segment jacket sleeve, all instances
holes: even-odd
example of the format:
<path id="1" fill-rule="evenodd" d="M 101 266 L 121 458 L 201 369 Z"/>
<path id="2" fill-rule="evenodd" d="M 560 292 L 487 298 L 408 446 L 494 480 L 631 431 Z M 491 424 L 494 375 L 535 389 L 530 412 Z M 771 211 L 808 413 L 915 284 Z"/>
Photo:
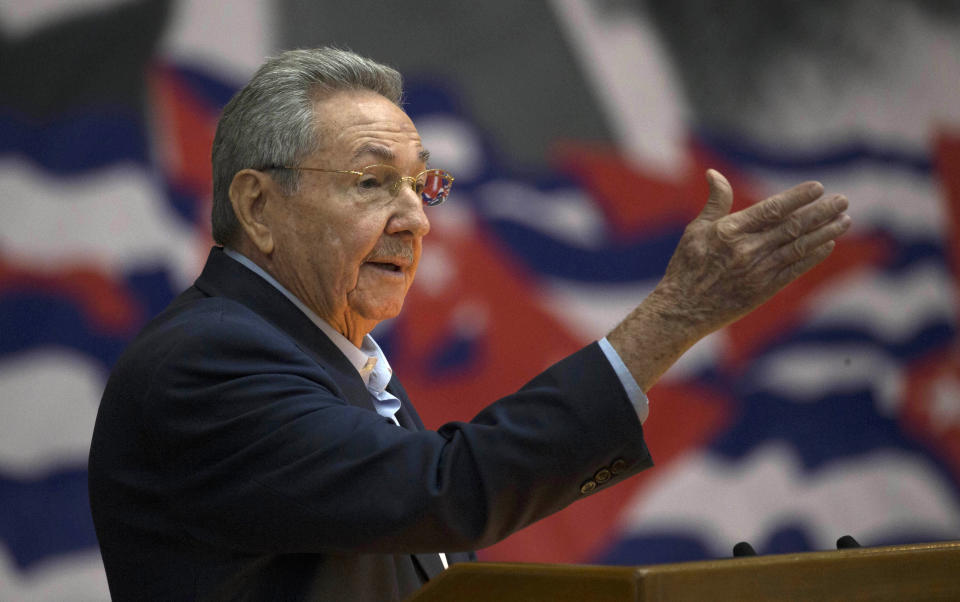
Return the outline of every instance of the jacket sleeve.
<path id="1" fill-rule="evenodd" d="M 335 552 L 415 552 L 471 550 L 489 545 L 525 526 L 651 465 L 639 421 L 613 370 L 595 343 L 542 372 L 516 393 L 492 403 L 469 422 L 448 423 L 436 431 L 410 432 L 366 409 L 348 403 L 324 366 L 266 323 L 221 308 L 205 317 L 203 327 L 193 331 L 182 326 L 174 344 L 152 350 L 150 360 L 142 362 L 142 419 L 157 470 L 156 489 L 182 527 L 201 541 L 250 553 Z"/>

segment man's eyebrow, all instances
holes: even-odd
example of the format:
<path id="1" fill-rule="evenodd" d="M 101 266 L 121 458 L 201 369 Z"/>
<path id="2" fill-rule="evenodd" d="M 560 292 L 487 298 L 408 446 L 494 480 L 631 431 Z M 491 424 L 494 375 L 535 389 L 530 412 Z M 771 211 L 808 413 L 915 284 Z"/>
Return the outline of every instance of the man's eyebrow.
<path id="1" fill-rule="evenodd" d="M 362 156 L 368 154 L 375 156 L 378 160 L 388 162 L 394 160 L 396 156 L 393 151 L 386 147 L 374 144 L 363 144 L 354 154 L 352 160 L 357 160 Z M 421 149 L 418 154 L 418 159 L 424 163 L 428 162 L 431 153 L 425 149 Z"/>
<path id="2" fill-rule="evenodd" d="M 395 158 L 395 154 L 389 149 L 383 146 L 372 144 L 364 144 L 354 153 L 353 160 L 357 159 L 364 155 L 369 154 L 373 155 L 382 161 L 390 161 Z"/>

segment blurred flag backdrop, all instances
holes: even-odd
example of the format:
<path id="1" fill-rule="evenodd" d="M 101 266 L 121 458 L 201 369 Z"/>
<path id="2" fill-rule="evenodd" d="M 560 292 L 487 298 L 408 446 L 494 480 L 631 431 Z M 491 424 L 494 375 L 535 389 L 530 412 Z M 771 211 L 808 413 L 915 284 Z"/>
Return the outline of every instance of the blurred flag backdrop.
<path id="1" fill-rule="evenodd" d="M 552 0 L 455 5 L 437 0 L 405 3 L 402 10 L 373 1 L 5 0 L 0 7 L 0 600 L 100 600 L 108 597 L 86 498 L 86 455 L 98 401 L 108 371 L 130 337 L 196 276 L 209 246 L 209 148 L 219 110 L 265 56 L 282 48 L 336 43 L 394 65 L 407 76 L 407 106 L 435 159 L 458 178 L 450 203 L 435 210 L 418 278 L 401 316 L 375 333 L 429 426 L 464 419 L 562 356 L 601 336 L 653 287 L 685 225 L 707 198 L 703 170 L 716 166 L 732 180 L 740 208 L 794 183 L 815 178 L 850 197 L 855 226 L 827 262 L 747 319 L 701 342 L 651 391 L 651 414 L 645 429 L 657 467 L 480 552 L 486 560 L 644 564 L 729 556 L 734 542 L 748 539 L 762 554 L 825 549 L 847 532 L 866 545 L 960 538 L 960 361 L 957 341 L 960 197 L 960 8 L 942 3 L 793 3 Z"/>

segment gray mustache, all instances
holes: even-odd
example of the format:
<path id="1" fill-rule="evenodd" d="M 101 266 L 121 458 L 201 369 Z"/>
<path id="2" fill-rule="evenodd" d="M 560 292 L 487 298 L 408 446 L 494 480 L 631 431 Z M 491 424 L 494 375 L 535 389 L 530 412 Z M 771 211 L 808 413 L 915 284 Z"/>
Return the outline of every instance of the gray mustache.
<path id="1" fill-rule="evenodd" d="M 395 239 L 391 239 L 387 238 L 382 240 L 380 244 L 367 256 L 366 261 L 375 260 L 385 258 L 399 258 L 409 262 L 414 261 L 414 251 L 411 245 Z"/>

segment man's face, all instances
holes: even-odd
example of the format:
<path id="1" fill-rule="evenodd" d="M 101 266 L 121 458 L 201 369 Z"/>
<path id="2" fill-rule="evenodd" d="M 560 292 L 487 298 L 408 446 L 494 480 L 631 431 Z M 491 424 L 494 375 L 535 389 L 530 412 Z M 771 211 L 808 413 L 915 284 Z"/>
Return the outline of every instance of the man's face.
<path id="1" fill-rule="evenodd" d="M 299 190 L 270 209 L 276 219 L 275 247 L 271 259 L 276 277 L 318 315 L 356 344 L 378 322 L 398 315 L 415 274 L 421 252 L 422 239 L 430 229 L 420 195 L 404 184 L 394 196 L 388 192 L 372 193 L 359 188 L 356 175 L 301 171 Z M 402 176 L 414 176 L 425 169 L 426 156 L 418 133 L 409 117 L 388 99 L 369 91 L 345 91 L 329 96 L 315 105 L 315 114 L 321 116 L 320 129 L 325 148 L 302 161 L 300 167 L 359 171 L 373 163 L 394 166 Z"/>

